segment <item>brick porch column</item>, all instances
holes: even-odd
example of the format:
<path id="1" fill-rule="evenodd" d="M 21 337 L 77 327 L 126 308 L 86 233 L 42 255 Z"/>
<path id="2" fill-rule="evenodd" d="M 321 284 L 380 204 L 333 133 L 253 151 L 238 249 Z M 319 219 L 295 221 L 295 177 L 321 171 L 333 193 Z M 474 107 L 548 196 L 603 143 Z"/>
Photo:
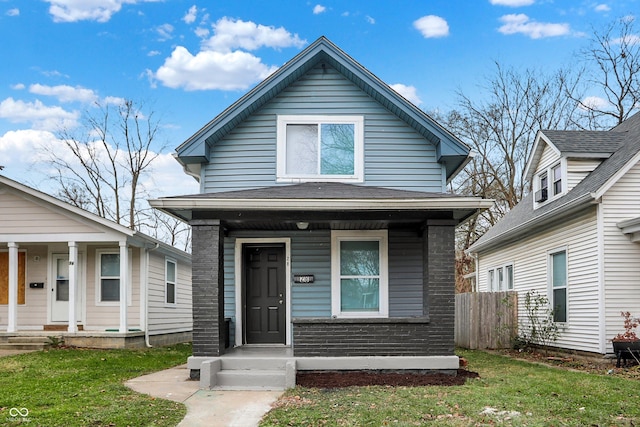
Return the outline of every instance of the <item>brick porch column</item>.
<path id="1" fill-rule="evenodd" d="M 192 292 L 193 324 L 193 356 L 219 356 L 224 353 L 225 336 L 224 307 L 223 243 L 224 239 L 223 230 L 219 220 L 193 220 L 189 223 L 192 227 Z"/>
<path id="2" fill-rule="evenodd" d="M 425 227 L 423 256 L 424 260 L 424 274 L 423 278 L 424 288 L 423 294 L 424 308 L 424 314 L 429 316 L 429 344 L 428 349 L 429 355 L 453 355 L 455 350 L 454 331 L 455 303 L 455 249 L 454 232 L 457 222 L 453 220 L 428 220 Z"/>

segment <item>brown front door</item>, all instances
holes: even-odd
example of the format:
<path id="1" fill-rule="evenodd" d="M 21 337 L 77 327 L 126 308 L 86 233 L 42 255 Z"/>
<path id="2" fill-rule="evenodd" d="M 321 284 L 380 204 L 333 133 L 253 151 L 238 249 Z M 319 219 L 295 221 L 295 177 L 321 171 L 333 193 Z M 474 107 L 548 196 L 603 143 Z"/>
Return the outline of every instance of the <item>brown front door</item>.
<path id="1" fill-rule="evenodd" d="M 247 344 L 285 344 L 286 306 L 286 296 L 285 251 L 284 246 L 245 245 L 243 249 L 245 292 L 245 335 Z"/>

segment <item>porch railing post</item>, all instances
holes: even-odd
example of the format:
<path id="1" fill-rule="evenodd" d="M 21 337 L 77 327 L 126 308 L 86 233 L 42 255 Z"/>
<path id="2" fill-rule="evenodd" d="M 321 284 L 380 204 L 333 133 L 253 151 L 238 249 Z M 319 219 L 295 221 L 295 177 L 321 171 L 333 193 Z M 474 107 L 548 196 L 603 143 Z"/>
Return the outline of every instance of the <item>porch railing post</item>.
<path id="1" fill-rule="evenodd" d="M 121 241 L 120 244 L 120 305 L 119 303 L 120 311 L 120 318 L 119 333 L 126 333 L 128 329 L 127 320 L 127 311 L 128 281 L 129 276 L 128 272 L 129 268 L 128 263 L 128 250 L 126 241 Z"/>
<path id="2" fill-rule="evenodd" d="M 68 289 L 69 294 L 68 297 L 68 332 L 73 333 L 77 332 L 77 316 L 76 303 L 78 259 L 78 248 L 76 242 L 68 242 L 69 250 L 69 282 Z"/>
<path id="3" fill-rule="evenodd" d="M 17 315 L 18 293 L 18 252 L 19 244 L 12 242 L 8 242 L 9 254 L 9 258 L 8 297 L 8 309 L 7 332 L 17 332 Z"/>

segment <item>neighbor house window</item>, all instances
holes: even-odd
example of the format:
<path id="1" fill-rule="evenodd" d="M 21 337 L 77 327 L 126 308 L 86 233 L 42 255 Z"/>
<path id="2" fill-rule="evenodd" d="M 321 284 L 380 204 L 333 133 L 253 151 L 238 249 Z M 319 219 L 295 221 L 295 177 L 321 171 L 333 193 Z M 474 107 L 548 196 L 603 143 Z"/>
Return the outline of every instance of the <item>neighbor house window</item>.
<path id="1" fill-rule="evenodd" d="M 119 252 L 109 253 L 103 252 L 98 254 L 98 259 L 99 263 L 98 270 L 99 271 L 100 301 L 105 302 L 116 302 L 120 301 L 120 257 Z"/>
<path id="2" fill-rule="evenodd" d="M 278 180 L 282 182 L 323 181 L 361 182 L 363 178 L 363 117 L 359 116 L 278 116 L 277 134 L 278 156 L 277 164 L 278 174 Z"/>
<path id="3" fill-rule="evenodd" d="M 553 190 L 553 194 L 554 196 L 559 194 L 562 193 L 562 171 L 560 163 L 552 168 Z"/>
<path id="4" fill-rule="evenodd" d="M 513 265 L 509 264 L 503 266 L 492 268 L 488 270 L 488 289 L 491 291 L 505 291 L 514 289 L 513 278 Z"/>
<path id="5" fill-rule="evenodd" d="M 9 298 L 9 253 L 3 250 L 0 254 L 0 305 L 4 305 L 8 304 Z M 25 293 L 26 271 L 26 252 L 22 251 L 18 251 L 18 293 L 17 304 L 25 304 Z"/>
<path id="6" fill-rule="evenodd" d="M 388 317 L 388 311 L 388 251 L 387 247 L 388 237 L 386 230 L 378 231 L 355 232 L 351 231 L 332 231 L 332 315 L 339 317 Z"/>
<path id="7" fill-rule="evenodd" d="M 176 275 L 177 267 L 176 262 L 170 259 L 166 259 L 165 278 L 165 303 L 168 304 L 172 304 L 172 305 L 176 303 L 176 281 L 177 273 Z"/>
<path id="8" fill-rule="evenodd" d="M 567 263 L 566 252 L 565 250 L 550 254 L 550 269 L 552 300 L 551 302 L 552 306 L 554 321 L 557 322 L 567 322 Z"/>

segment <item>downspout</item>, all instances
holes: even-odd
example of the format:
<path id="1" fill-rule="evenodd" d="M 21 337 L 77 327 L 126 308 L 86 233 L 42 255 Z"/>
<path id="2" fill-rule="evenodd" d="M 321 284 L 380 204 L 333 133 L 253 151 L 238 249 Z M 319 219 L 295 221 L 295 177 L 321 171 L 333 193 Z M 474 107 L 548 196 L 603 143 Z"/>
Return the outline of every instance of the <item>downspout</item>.
<path id="1" fill-rule="evenodd" d="M 150 249 L 145 248 L 145 273 L 143 277 L 143 282 L 145 299 L 144 303 L 145 335 L 145 345 L 149 348 L 153 347 L 149 341 L 149 321 L 148 317 L 149 303 L 148 285 L 150 252 L 155 251 L 160 246 L 159 243 L 155 243 L 154 247 Z"/>

